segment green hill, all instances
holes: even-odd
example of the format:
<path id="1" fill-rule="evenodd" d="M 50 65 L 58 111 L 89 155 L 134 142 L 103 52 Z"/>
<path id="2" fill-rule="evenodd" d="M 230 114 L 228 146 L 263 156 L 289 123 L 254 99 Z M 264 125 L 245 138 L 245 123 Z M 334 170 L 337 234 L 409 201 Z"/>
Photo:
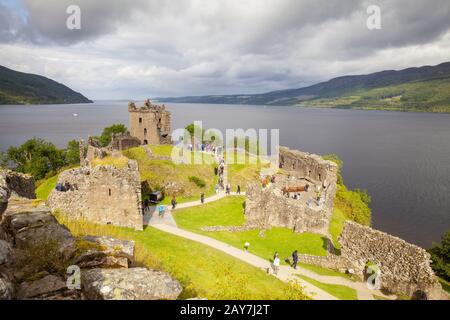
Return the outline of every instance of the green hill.
<path id="1" fill-rule="evenodd" d="M 0 66 L 0 105 L 31 104 L 60 104 L 83 103 L 91 103 L 93 102 L 79 93 L 72 90 L 64 85 L 42 76 L 19 72 Z"/>
<path id="2" fill-rule="evenodd" d="M 160 98 L 159 101 L 170 102 L 240 104 L 267 105 L 295 105 L 307 107 L 324 107 L 370 109 L 437 112 L 450 112 L 450 61 L 436 66 L 426 66 L 418 68 L 410 68 L 398 71 L 391 70 L 365 75 L 346 76 L 340 77 L 304 88 L 277 91 L 261 94 L 192 97 L 170 98 Z"/>

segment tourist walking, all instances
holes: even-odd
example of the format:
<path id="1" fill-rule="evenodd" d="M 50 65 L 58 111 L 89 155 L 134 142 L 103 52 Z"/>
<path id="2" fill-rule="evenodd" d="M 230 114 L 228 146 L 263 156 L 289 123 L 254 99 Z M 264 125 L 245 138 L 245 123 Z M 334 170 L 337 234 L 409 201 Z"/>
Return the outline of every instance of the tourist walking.
<path id="1" fill-rule="evenodd" d="M 201 193 L 200 199 L 202 204 L 204 204 L 205 200 L 205 194 L 203 193 Z"/>
<path id="2" fill-rule="evenodd" d="M 218 194 L 219 192 L 219 184 L 216 184 L 215 189 L 215 193 Z"/>
<path id="3" fill-rule="evenodd" d="M 249 242 L 245 242 L 244 247 L 244 248 L 247 253 L 250 245 L 250 243 Z"/>
<path id="4" fill-rule="evenodd" d="M 295 250 L 292 255 L 293 263 L 292 267 L 295 269 L 297 269 L 298 259 L 299 259 L 298 255 L 298 251 L 296 250 Z"/>
<path id="5" fill-rule="evenodd" d="M 163 218 L 165 213 L 165 206 L 163 205 L 159 205 L 158 210 L 160 219 L 161 218 Z"/>
<path id="6" fill-rule="evenodd" d="M 231 191 L 231 185 L 228 183 L 227 182 L 226 189 L 226 194 L 229 195 L 230 195 Z"/>
<path id="7" fill-rule="evenodd" d="M 277 275 L 279 270 L 280 264 L 280 259 L 277 251 L 274 256 L 273 263 L 273 270 L 275 275 Z"/>
<path id="8" fill-rule="evenodd" d="M 240 185 L 237 186 L 237 190 L 236 194 L 239 195 L 241 194 L 241 189 Z"/>
<path id="9" fill-rule="evenodd" d="M 176 199 L 176 198 L 177 197 L 173 196 L 171 201 L 172 209 L 173 210 L 174 210 L 177 204 Z"/>

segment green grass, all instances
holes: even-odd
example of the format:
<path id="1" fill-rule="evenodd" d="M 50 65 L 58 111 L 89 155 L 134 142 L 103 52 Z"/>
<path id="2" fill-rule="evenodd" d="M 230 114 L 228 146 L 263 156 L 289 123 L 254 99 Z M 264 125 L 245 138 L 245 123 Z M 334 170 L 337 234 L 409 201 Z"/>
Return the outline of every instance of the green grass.
<path id="1" fill-rule="evenodd" d="M 331 269 L 323 268 L 318 266 L 301 263 L 299 263 L 298 266 L 313 272 L 317 274 L 325 276 L 329 276 L 340 277 L 348 280 L 355 281 L 355 279 L 353 276 L 336 271 Z"/>
<path id="2" fill-rule="evenodd" d="M 128 165 L 129 159 L 126 157 L 120 156 L 122 157 L 117 157 L 107 156 L 107 157 L 100 159 L 97 158 L 92 160 L 92 165 L 93 167 L 100 166 L 111 166 L 115 167 L 119 169 L 123 169 L 127 167 Z"/>
<path id="3" fill-rule="evenodd" d="M 214 174 L 214 164 L 178 164 L 174 163 L 170 160 L 158 159 L 153 159 L 149 158 L 143 147 L 139 147 L 126 150 L 122 153 L 127 157 L 136 160 L 138 164 L 141 177 L 141 181 L 145 182 L 148 186 L 144 192 L 157 191 L 165 191 L 166 197 L 162 203 L 167 204 L 170 202 L 173 195 L 177 196 L 177 202 L 180 203 L 199 200 L 202 192 L 207 197 L 213 195 L 215 186 L 218 178 Z M 170 156 L 173 146 L 149 146 L 155 155 L 166 156 Z M 209 155 L 199 154 L 207 161 L 212 161 L 212 157 Z M 175 184 L 177 192 L 166 188 L 169 184 Z M 204 182 L 204 186 L 195 182 L 200 181 Z"/>
<path id="4" fill-rule="evenodd" d="M 338 240 L 339 237 L 342 232 L 345 221 L 347 220 L 344 214 L 341 209 L 335 207 L 333 211 L 333 213 L 331 221 L 329 227 L 329 231 L 332 237 L 333 243 L 335 247 L 338 251 L 341 247 L 341 246 Z"/>
<path id="5" fill-rule="evenodd" d="M 36 187 L 36 195 L 37 199 L 46 200 L 51 192 L 56 186 L 58 178 L 59 175 L 55 175 L 41 183 L 37 189 Z"/>
<path id="6" fill-rule="evenodd" d="M 184 289 L 180 298 L 202 297 L 210 299 L 243 299 L 247 300 L 256 299 L 308 299 L 303 292 L 291 284 L 287 284 L 257 268 L 252 266 L 210 247 L 166 233 L 150 227 L 143 231 L 135 231 L 131 229 L 99 225 L 82 221 L 67 220 L 62 215 L 57 215 L 60 222 L 68 226 L 72 233 L 78 236 L 90 234 L 95 235 L 106 235 L 122 239 L 130 239 L 135 241 L 136 245 L 135 257 L 138 263 L 152 269 L 164 270 L 180 281 Z"/>
<path id="7" fill-rule="evenodd" d="M 450 293 L 450 283 L 446 281 L 443 279 L 440 278 L 438 279 L 441 284 L 442 288 L 448 293 Z"/>
<path id="8" fill-rule="evenodd" d="M 268 260 L 273 256 L 275 251 L 278 251 L 282 260 L 289 258 L 294 250 L 298 250 L 302 254 L 308 254 L 320 256 L 325 256 L 327 252 L 326 249 L 325 241 L 321 235 L 309 233 L 298 234 L 287 228 L 273 228 L 266 231 L 263 238 L 259 236 L 260 230 L 253 230 L 242 232 L 210 232 L 202 231 L 201 228 L 205 226 L 238 226 L 244 224 L 244 217 L 243 210 L 244 197 L 234 197 L 232 196 L 201 206 L 177 210 L 173 215 L 179 227 L 197 233 L 202 234 L 226 243 L 241 249 L 247 240 L 250 244 L 249 252 Z"/>
<path id="9" fill-rule="evenodd" d="M 149 147 L 153 154 L 157 156 L 170 157 L 172 153 L 173 147 L 174 146 L 168 145 L 149 145 Z"/>
<path id="10" fill-rule="evenodd" d="M 306 276 L 300 275 L 297 276 L 306 281 L 327 292 L 332 295 L 341 300 L 358 300 L 357 295 L 357 293 L 355 289 L 342 285 L 326 284 L 313 279 Z"/>

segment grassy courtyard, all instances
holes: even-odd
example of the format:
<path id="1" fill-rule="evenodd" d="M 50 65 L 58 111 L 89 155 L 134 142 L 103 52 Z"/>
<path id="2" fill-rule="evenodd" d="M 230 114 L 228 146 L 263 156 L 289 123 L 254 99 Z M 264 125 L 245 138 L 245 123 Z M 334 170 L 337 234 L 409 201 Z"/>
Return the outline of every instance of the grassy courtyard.
<path id="1" fill-rule="evenodd" d="M 292 252 L 297 249 L 300 253 L 321 256 L 326 256 L 326 246 L 325 239 L 320 235 L 309 233 L 298 234 L 286 228 L 273 228 L 265 232 L 263 237 L 260 236 L 260 230 L 252 230 L 241 232 L 209 232 L 200 230 L 205 226 L 238 226 L 244 224 L 244 220 L 243 207 L 245 198 L 231 196 L 202 206 L 183 209 L 175 211 L 174 217 L 179 227 L 194 232 L 208 236 L 227 243 L 238 248 L 243 248 L 245 242 L 249 241 L 250 245 L 249 251 L 265 259 L 270 259 L 277 250 L 283 259 L 291 256 Z"/>
<path id="2" fill-rule="evenodd" d="M 291 299 L 296 300 L 309 299 L 295 283 L 285 283 L 259 269 L 212 248 L 186 239 L 171 235 L 150 227 L 140 232 L 125 228 L 95 224 L 82 221 L 69 221 L 62 216 L 58 215 L 60 222 L 66 225 L 76 235 L 106 235 L 122 239 L 134 240 L 136 244 L 135 256 L 139 265 L 168 272 L 181 283 L 184 289 L 179 299 L 198 297 L 204 297 L 210 299 L 230 299 L 234 300 L 241 299 L 249 300 L 272 299 Z"/>
<path id="3" fill-rule="evenodd" d="M 166 190 L 166 197 L 163 202 L 167 204 L 171 201 L 171 196 L 176 195 L 178 203 L 186 202 L 200 199 L 201 192 L 207 197 L 213 195 L 215 186 L 217 183 L 217 178 L 214 174 L 214 168 L 213 159 L 211 155 L 203 154 L 196 155 L 203 158 L 204 163 L 200 164 L 174 164 L 171 160 L 162 158 L 156 159 L 150 158 L 143 146 L 126 150 L 123 153 L 125 156 L 138 162 L 139 169 L 141 176 L 141 181 L 147 184 L 149 191 L 157 191 Z M 165 157 L 170 157 L 173 146 L 149 146 L 154 156 Z M 195 153 L 191 153 L 189 156 L 193 157 Z"/>

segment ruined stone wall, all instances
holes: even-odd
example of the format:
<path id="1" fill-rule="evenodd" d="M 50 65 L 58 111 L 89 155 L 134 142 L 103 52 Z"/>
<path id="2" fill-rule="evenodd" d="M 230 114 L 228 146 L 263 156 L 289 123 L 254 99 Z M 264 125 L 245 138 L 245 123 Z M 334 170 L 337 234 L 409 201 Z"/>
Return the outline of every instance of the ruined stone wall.
<path id="1" fill-rule="evenodd" d="M 125 132 L 127 133 L 116 135 L 114 135 L 113 134 L 111 144 L 107 147 L 113 150 L 121 151 L 140 146 L 141 143 L 139 139 L 135 137 L 131 136 L 130 132 Z"/>
<path id="2" fill-rule="evenodd" d="M 52 210 L 59 210 L 69 215 L 70 218 L 77 219 L 85 219 L 93 222 L 133 228 L 137 230 L 143 230 L 143 224 L 140 176 L 136 161 L 130 160 L 126 168 L 118 168 L 111 166 L 97 166 L 92 168 L 86 167 L 69 170 L 64 172 L 59 175 L 58 182 L 64 184 L 68 182 L 72 190 L 64 192 L 53 190 L 48 199 L 48 204 Z"/>
<path id="3" fill-rule="evenodd" d="M 148 100 L 143 107 L 138 108 L 132 103 L 129 104 L 129 111 L 130 133 L 132 136 L 138 138 L 142 144 L 171 144 L 171 139 L 170 135 L 171 131 L 171 113 L 165 109 L 165 106 L 152 105 Z"/>
<path id="4" fill-rule="evenodd" d="M 325 268 L 336 270 L 344 274 L 348 269 L 352 268 L 351 262 L 344 257 L 332 254 L 328 254 L 327 256 L 316 256 L 304 254 L 299 255 L 299 262 L 304 264 L 313 265 Z"/>
<path id="5" fill-rule="evenodd" d="M 309 207 L 305 204 L 293 199 L 289 199 L 282 195 L 280 190 L 272 188 L 262 189 L 259 184 L 253 184 L 246 187 L 245 219 L 247 225 L 265 229 L 272 227 L 284 227 L 289 228 L 299 233 L 306 232 L 312 232 L 329 236 L 328 230 L 329 222 L 331 218 L 331 213 L 328 209 L 324 207 L 318 210 Z"/>
<path id="6" fill-rule="evenodd" d="M 9 170 L 0 170 L 0 175 L 2 175 L 6 185 L 5 186 L 10 190 L 11 196 L 30 199 L 36 199 L 35 188 L 35 182 L 33 177 L 29 175 L 16 172 Z"/>
<path id="7" fill-rule="evenodd" d="M 276 175 L 276 183 L 264 190 L 258 183 L 248 186 L 246 192 L 246 221 L 249 225 L 263 228 L 278 227 L 287 227 L 299 232 L 313 232 L 329 236 L 328 229 L 333 210 L 333 204 L 336 192 L 338 167 L 333 162 L 325 160 L 317 155 L 305 153 L 280 146 L 280 167 L 283 171 L 283 174 Z M 311 205 L 311 195 L 302 195 L 303 200 L 295 200 L 282 195 L 282 188 L 289 186 L 290 182 L 300 185 L 310 184 L 311 189 L 319 188 L 322 202 L 320 205 Z"/>
<path id="8" fill-rule="evenodd" d="M 341 244 L 341 256 L 352 263 L 355 271 L 359 276 L 363 276 L 367 262 L 375 263 L 380 268 L 381 274 L 381 284 L 382 288 L 394 293 L 402 293 L 412 297 L 418 291 L 426 292 L 428 299 L 440 299 L 442 292 L 441 288 L 434 274 L 430 265 L 430 256 L 424 249 L 393 236 L 353 222 L 346 222 L 342 233 L 339 240 Z"/>
<path id="9" fill-rule="evenodd" d="M 326 160 L 319 156 L 314 154 L 305 153 L 297 150 L 292 150 L 286 147 L 280 147 L 279 152 L 280 168 L 293 175 L 302 178 L 307 178 L 319 182 L 332 183 L 337 181 L 338 166 L 334 162 Z"/>

